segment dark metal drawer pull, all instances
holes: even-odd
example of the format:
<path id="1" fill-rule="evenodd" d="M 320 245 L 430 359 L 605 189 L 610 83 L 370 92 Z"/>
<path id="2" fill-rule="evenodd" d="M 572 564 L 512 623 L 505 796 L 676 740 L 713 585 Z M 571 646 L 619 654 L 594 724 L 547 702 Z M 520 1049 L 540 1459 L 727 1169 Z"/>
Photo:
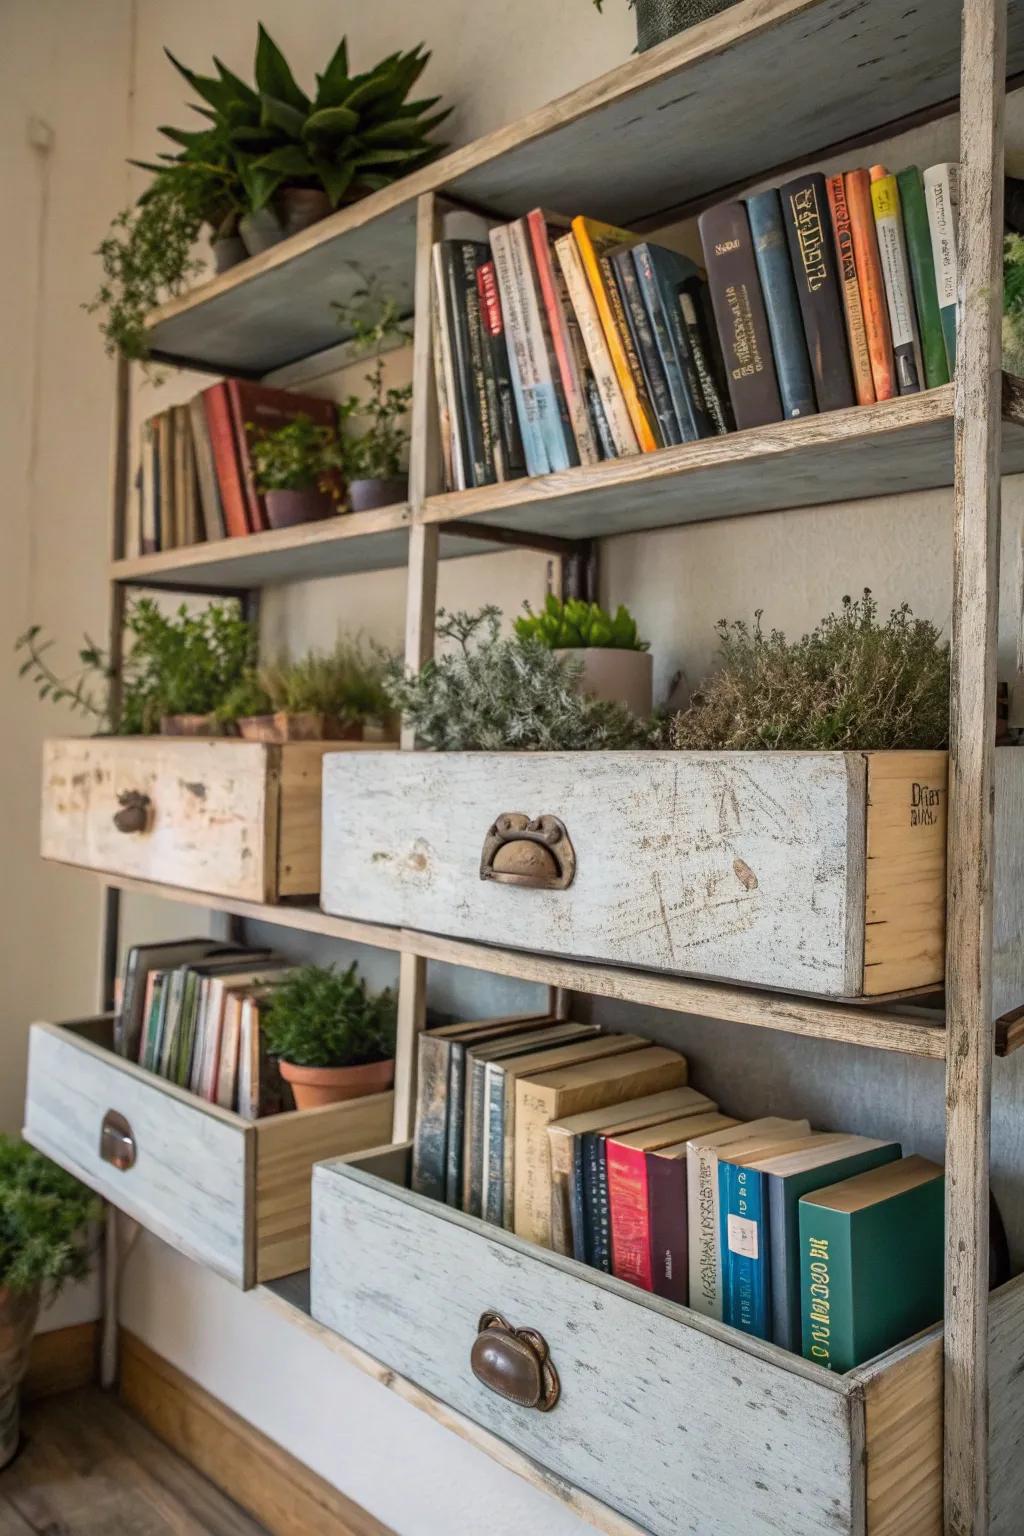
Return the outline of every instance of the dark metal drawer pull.
<path id="1" fill-rule="evenodd" d="M 486 833 L 481 857 L 480 878 L 507 884 L 544 889 L 565 889 L 572 883 L 576 870 L 576 856 L 565 825 L 555 816 L 543 815 L 532 820 L 523 813 L 513 812 L 499 815 Z"/>
<path id="2" fill-rule="evenodd" d="M 545 1412 L 552 1410 L 559 1400 L 560 1384 L 558 1374 L 550 1359 L 547 1343 L 538 1331 L 527 1328 L 513 1328 L 498 1312 L 484 1312 L 479 1321 L 477 1336 L 472 1347 L 470 1361 L 474 1375 L 491 1390 L 513 1402 Z"/>
<path id="3" fill-rule="evenodd" d="M 136 1158 L 136 1144 L 133 1131 L 127 1119 L 118 1112 L 111 1110 L 105 1114 L 101 1127 L 100 1144 L 100 1155 L 102 1159 L 121 1171 L 126 1171 L 134 1165 Z"/>
<path id="4" fill-rule="evenodd" d="M 121 809 L 114 813 L 113 819 L 115 827 L 121 832 L 126 834 L 143 833 L 149 826 L 152 802 L 149 796 L 137 790 L 126 790 L 117 795 Z"/>

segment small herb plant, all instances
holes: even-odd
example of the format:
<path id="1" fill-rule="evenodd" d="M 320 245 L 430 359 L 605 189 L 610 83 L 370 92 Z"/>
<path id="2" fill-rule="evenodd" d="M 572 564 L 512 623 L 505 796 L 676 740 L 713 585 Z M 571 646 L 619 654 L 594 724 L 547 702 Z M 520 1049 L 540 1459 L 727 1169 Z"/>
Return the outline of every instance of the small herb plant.
<path id="1" fill-rule="evenodd" d="M 499 609 L 487 606 L 476 614 L 439 612 L 437 634 L 455 647 L 427 664 L 418 674 L 408 675 L 397 659 L 388 668 L 386 687 L 392 702 L 414 728 L 421 745 L 438 750 L 517 750 L 579 751 L 627 749 L 649 745 L 649 727 L 620 705 L 599 701 L 575 692 L 581 663 L 557 656 L 536 638 L 501 637 Z"/>
<path id="2" fill-rule="evenodd" d="M 1024 377 L 1024 237 L 1013 232 L 1004 238 L 1004 311 L 1002 329 L 1003 361 L 1008 370 Z"/>
<path id="3" fill-rule="evenodd" d="M 332 652 L 312 650 L 295 663 L 285 659 L 251 670 L 230 694 L 219 712 L 222 719 L 236 720 L 245 716 L 281 711 L 289 715 L 325 714 L 346 724 L 369 721 L 384 725 L 393 713 L 383 681 L 391 659 L 383 651 L 365 644 L 359 637 L 340 636 Z"/>
<path id="4" fill-rule="evenodd" d="M 81 1278 L 88 1270 L 92 1249 L 90 1225 L 99 1219 L 102 1204 L 85 1187 L 26 1144 L 0 1134 L 0 1287 L 22 1292 L 41 1289 L 48 1299 L 57 1294 L 67 1281 Z"/>
<path id="5" fill-rule="evenodd" d="M 524 605 L 527 612 L 515 620 L 515 632 L 520 640 L 535 640 L 551 649 L 608 648 L 648 651 L 650 642 L 640 640 L 635 620 L 624 606 L 620 605 L 613 617 L 598 604 L 577 599 L 561 600 L 550 593 L 542 610 L 535 614 L 528 602 Z"/>
<path id="6" fill-rule="evenodd" d="M 886 624 L 879 624 L 877 604 L 867 589 L 859 600 L 844 597 L 840 612 L 830 614 L 800 640 L 790 643 L 779 630 L 763 631 L 760 610 L 753 622 L 719 622 L 720 668 L 698 689 L 689 708 L 668 721 L 667 742 L 676 748 L 703 750 L 840 750 L 935 749 L 947 746 L 949 729 L 949 648 L 932 622 L 914 618 L 907 604 L 893 610 Z"/>
<path id="7" fill-rule="evenodd" d="M 315 424 L 308 415 L 303 413 L 274 429 L 259 429 L 247 422 L 256 488 L 261 491 L 317 489 L 340 501 L 340 491 L 336 472 L 339 464 L 339 442 L 337 433 L 329 426 Z"/>
<path id="8" fill-rule="evenodd" d="M 373 359 L 370 371 L 363 377 L 368 389 L 366 399 L 351 394 L 338 408 L 341 426 L 341 466 L 347 481 L 399 477 L 409 435 L 405 423 L 412 397 L 412 385 L 386 387 L 384 379 L 384 351 L 407 340 L 401 325 L 397 305 L 393 300 L 382 298 L 372 286 L 359 291 L 349 303 L 333 305 L 338 321 L 350 335 L 358 351 Z M 362 432 L 355 429 L 358 420 L 367 424 Z"/>
<path id="9" fill-rule="evenodd" d="M 296 1066 L 321 1067 L 357 1066 L 390 1059 L 394 1056 L 397 1012 L 396 999 L 390 988 L 371 996 L 364 978 L 358 976 L 355 961 L 345 971 L 310 964 L 290 973 L 273 991 L 260 1020 L 269 1053 Z"/>

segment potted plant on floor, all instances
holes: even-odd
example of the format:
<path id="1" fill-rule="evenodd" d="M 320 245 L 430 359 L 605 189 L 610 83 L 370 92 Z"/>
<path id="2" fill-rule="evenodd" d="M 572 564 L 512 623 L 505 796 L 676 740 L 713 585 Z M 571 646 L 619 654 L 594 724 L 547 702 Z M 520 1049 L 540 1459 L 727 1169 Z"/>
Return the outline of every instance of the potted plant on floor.
<path id="1" fill-rule="evenodd" d="M 362 642 L 358 637 L 340 636 L 332 652 L 311 651 L 295 663 L 284 659 L 255 669 L 225 701 L 221 716 L 234 722 L 243 739 L 275 743 L 302 740 L 339 741 L 373 739 L 384 741 L 393 730 L 393 713 L 383 682 L 389 659 L 385 653 Z"/>
<path id="2" fill-rule="evenodd" d="M 281 1075 L 291 1087 L 299 1110 L 384 1092 L 393 1084 L 397 1001 L 389 988 L 372 996 L 354 961 L 345 971 L 310 964 L 290 973 L 274 988 L 261 1021 L 268 1052 L 279 1059 Z"/>
<path id="3" fill-rule="evenodd" d="M 92 1248 L 90 1226 L 100 1216 L 101 1204 L 87 1189 L 27 1145 L 0 1135 L 0 1469 L 16 1454 L 19 1438 L 19 1397 L 40 1304 L 51 1301 L 69 1280 L 81 1278 L 87 1272 Z"/>
<path id="4" fill-rule="evenodd" d="M 409 438 L 405 422 L 411 404 L 412 386 L 385 386 L 384 352 L 407 341 L 394 300 L 382 298 L 372 287 L 361 290 L 348 304 L 334 304 L 339 323 L 347 330 L 357 350 L 374 361 L 365 379 L 368 391 L 365 400 L 352 394 L 340 404 L 340 464 L 348 486 L 348 503 L 353 513 L 404 501 L 408 494 L 408 478 L 402 468 Z"/>
<path id="5" fill-rule="evenodd" d="M 542 611 L 534 613 L 529 603 L 525 603 L 526 613 L 515 620 L 515 633 L 522 640 L 536 640 L 559 656 L 578 660 L 581 666 L 578 689 L 594 698 L 621 703 L 642 719 L 652 713 L 652 661 L 648 642 L 640 639 L 635 620 L 622 604 L 613 616 L 597 604 L 578 599 L 562 600 L 549 593 Z"/>
<path id="6" fill-rule="evenodd" d="M 283 528 L 327 518 L 338 512 L 342 498 L 343 486 L 338 472 L 339 449 L 337 432 L 329 426 L 315 424 L 308 415 L 301 413 L 292 420 L 272 429 L 259 429 L 247 422 L 255 486 L 265 499 L 268 524 L 273 528 Z"/>
<path id="7" fill-rule="evenodd" d="M 628 0 L 636 14 L 637 46 L 639 51 L 644 51 L 673 36 L 731 7 L 738 0 Z M 603 10 L 603 0 L 592 0 L 598 10 Z"/>

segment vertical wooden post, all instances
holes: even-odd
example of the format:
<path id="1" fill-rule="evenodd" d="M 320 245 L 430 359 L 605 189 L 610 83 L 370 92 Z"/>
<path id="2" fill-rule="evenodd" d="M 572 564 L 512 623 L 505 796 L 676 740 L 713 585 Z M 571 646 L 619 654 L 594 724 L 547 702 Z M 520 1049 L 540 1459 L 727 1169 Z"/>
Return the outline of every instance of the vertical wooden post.
<path id="1" fill-rule="evenodd" d="M 400 1142 L 408 1140 L 413 1135 L 415 1119 L 416 1073 L 419 1034 L 425 1026 L 427 962 L 423 957 L 403 951 L 400 960 L 393 1126 L 393 1141 Z"/>
<path id="2" fill-rule="evenodd" d="M 955 481 L 947 952 L 945 1414 L 944 1515 L 946 1536 L 988 1536 L 988 1275 L 990 1104 L 993 1045 L 992 994 L 992 875 L 996 654 L 1000 520 L 1003 123 L 1006 47 L 1006 0 L 969 0 L 964 9 L 961 93 L 960 314 L 955 394 Z"/>

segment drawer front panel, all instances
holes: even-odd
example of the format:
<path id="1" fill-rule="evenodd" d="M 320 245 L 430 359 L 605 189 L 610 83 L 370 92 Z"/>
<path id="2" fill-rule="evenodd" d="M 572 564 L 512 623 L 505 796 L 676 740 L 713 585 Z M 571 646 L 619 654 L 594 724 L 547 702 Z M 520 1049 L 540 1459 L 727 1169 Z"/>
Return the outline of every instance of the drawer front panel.
<path id="1" fill-rule="evenodd" d="M 45 743 L 42 797 L 42 856 L 98 870 L 254 901 L 271 898 L 277 838 L 277 793 L 268 768 L 267 749 L 258 744 L 227 740 L 182 740 L 158 738 L 64 739 Z M 144 830 L 120 831 L 113 818 L 124 805 L 120 797 L 134 793 L 149 797 Z"/>
<path id="2" fill-rule="evenodd" d="M 681 1321 L 679 1310 L 553 1255 L 543 1254 L 476 1222 L 345 1165 L 327 1163 L 313 1171 L 312 1316 L 373 1356 L 658 1536 L 831 1536 L 859 1531 L 860 1489 L 855 1484 L 857 1403 L 839 1382 L 796 1361 L 789 1370 Z M 480 1315 L 493 1309 L 513 1325 L 541 1332 L 562 1385 L 559 1400 L 550 1413 L 518 1406 L 483 1386 L 469 1368 Z"/>
<path id="3" fill-rule="evenodd" d="M 116 1059 L 79 1041 L 71 1030 L 34 1024 L 31 1033 L 25 1128 L 26 1139 L 122 1210 L 187 1255 L 215 1269 L 237 1284 L 248 1284 L 246 1214 L 248 1194 L 246 1130 L 166 1090 L 159 1081 L 120 1066 Z M 125 1145 L 124 1121 L 134 1144 L 134 1160 L 129 1168 L 114 1165 Z M 101 1139 L 106 1120 L 106 1156 L 101 1153 Z"/>
<path id="4" fill-rule="evenodd" d="M 656 753 L 335 755 L 325 759 L 322 901 L 327 912 L 526 949 L 833 995 L 855 995 L 861 991 L 863 958 L 864 758 L 856 754 L 690 754 Z M 480 878 L 484 840 L 498 815 L 555 816 L 564 824 L 575 853 L 575 875 L 569 888 L 532 888 Z"/>

